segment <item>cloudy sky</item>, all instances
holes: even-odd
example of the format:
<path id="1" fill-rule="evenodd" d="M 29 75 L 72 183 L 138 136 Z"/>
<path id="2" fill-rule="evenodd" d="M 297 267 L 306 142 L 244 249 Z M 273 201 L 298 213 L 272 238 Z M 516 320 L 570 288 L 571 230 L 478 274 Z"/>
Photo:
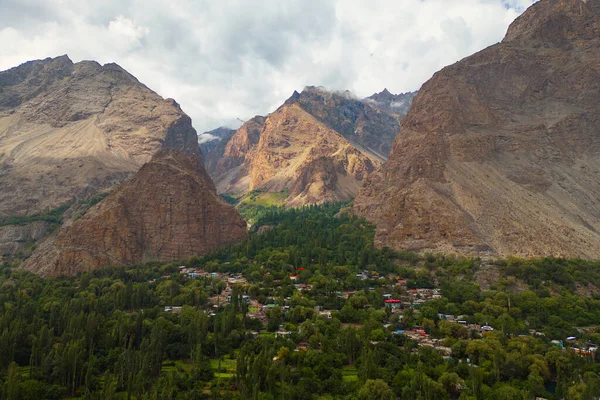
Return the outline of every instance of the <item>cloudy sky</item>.
<path id="1" fill-rule="evenodd" d="M 29 60 L 68 54 L 72 60 L 94 59 L 101 63 L 116 62 L 162 96 L 175 98 L 192 118 L 196 129 L 200 132 L 272 111 L 295 91 L 307 85 L 319 85 L 334 89 L 350 90 L 362 98 L 387 87 L 393 93 L 417 90 L 432 74 L 441 68 L 501 40 L 509 24 L 534 0 L 87 0 L 0 0 L 0 71 Z"/>

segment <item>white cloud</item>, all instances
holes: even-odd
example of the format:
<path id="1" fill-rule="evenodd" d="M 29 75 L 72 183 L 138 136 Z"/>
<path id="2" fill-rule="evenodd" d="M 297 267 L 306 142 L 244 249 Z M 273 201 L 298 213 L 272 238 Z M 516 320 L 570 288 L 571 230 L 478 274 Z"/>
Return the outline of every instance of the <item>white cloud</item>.
<path id="1" fill-rule="evenodd" d="M 386 87 L 393 92 L 415 90 L 435 72 L 441 68 L 501 40 L 509 24 L 535 0 L 320 0 L 171 0 L 98 0 L 82 2 L 78 0 L 0 0 L 0 71 L 29 60 L 67 54 L 75 61 L 94 59 L 102 63 L 117 62 L 162 96 L 175 98 L 192 118 L 199 132 L 272 111 L 296 90 L 308 85 L 319 85 L 338 90 L 350 90 L 363 98 Z"/>

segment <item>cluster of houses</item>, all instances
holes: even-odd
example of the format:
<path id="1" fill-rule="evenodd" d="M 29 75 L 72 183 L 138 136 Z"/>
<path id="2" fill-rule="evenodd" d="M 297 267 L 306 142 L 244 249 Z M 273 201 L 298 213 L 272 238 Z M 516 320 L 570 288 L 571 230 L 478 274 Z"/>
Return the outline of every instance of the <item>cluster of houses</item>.
<path id="1" fill-rule="evenodd" d="M 419 308 L 428 301 L 442 298 L 441 289 L 423 288 L 416 288 L 408 289 L 406 279 L 395 279 L 395 284 L 391 288 L 395 294 L 389 293 L 383 294 L 383 299 L 385 306 L 391 308 L 394 314 L 409 308 L 419 312 Z M 204 278 L 219 279 L 225 282 L 226 286 L 222 293 L 209 299 L 215 308 L 232 300 L 231 296 L 234 285 L 247 286 L 247 281 L 241 274 L 227 274 L 215 272 L 208 272 L 201 269 L 179 266 L 179 273 L 191 279 Z M 415 327 L 410 330 L 397 330 L 393 334 L 403 334 L 416 341 L 419 345 L 432 347 L 448 357 L 451 353 L 451 349 L 441 345 L 439 339 L 434 339 L 421 327 Z M 267 311 L 277 306 L 274 298 L 270 298 L 269 304 L 262 304 L 246 295 L 242 295 L 241 300 L 250 304 L 248 316 L 260 320 L 262 324 L 268 324 Z M 483 325 L 467 323 L 464 316 L 460 315 L 438 314 L 438 319 L 455 323 L 463 326 L 470 331 L 477 331 L 481 334 L 495 330 L 488 324 Z M 300 283 L 298 274 L 291 274 L 290 278 L 295 289 L 299 292 L 310 291 L 314 287 L 310 284 Z M 577 353 L 583 355 L 594 355 L 599 346 L 590 344 L 581 348 L 570 346 Z M 314 310 L 319 317 L 332 319 L 332 310 L 323 309 L 317 306 Z M 364 271 L 355 275 L 361 280 L 374 279 L 372 273 Z M 164 312 L 177 313 L 182 312 L 182 307 L 174 306 L 166 306 Z M 293 333 L 281 327 L 275 334 L 281 338 Z M 346 299 L 354 295 L 355 291 L 338 292 L 338 297 Z M 550 343 L 556 346 L 563 347 L 563 341 L 554 340 Z M 543 333 L 530 330 L 531 336 L 542 336 Z M 575 337 L 569 337 L 566 342 L 574 341 Z M 289 309 L 289 306 L 282 305 L 283 310 Z M 210 315 L 216 315 L 212 311 Z"/>

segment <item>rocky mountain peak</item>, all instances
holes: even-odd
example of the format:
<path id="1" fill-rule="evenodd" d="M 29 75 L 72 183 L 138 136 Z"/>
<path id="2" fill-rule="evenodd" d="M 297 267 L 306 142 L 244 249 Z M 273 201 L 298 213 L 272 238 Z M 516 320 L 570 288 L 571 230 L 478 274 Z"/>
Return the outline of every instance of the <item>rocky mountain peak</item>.
<path id="1" fill-rule="evenodd" d="M 417 92 L 412 92 L 402 93 L 395 95 L 390 92 L 385 88 L 382 92 L 374 94 L 364 99 L 364 101 L 377 107 L 400 115 L 405 115 L 409 110 L 413 99 Z"/>
<path id="2" fill-rule="evenodd" d="M 557 256 L 595 258 L 600 254 L 600 211 L 597 200 L 600 196 L 600 36 L 598 30 L 598 0 L 540 0 L 511 25 L 505 40 L 441 70 L 422 86 L 401 126 L 388 161 L 368 179 L 355 200 L 355 212 L 377 225 L 376 244 L 397 249 L 478 255 Z"/>
<path id="3" fill-rule="evenodd" d="M 514 21 L 509 28 L 503 43 L 522 42 L 527 42 L 529 46 L 559 47 L 580 45 L 579 41 L 591 40 L 600 36 L 600 0 L 542 0 L 533 5 L 523 14 Z"/>
<path id="4" fill-rule="evenodd" d="M 348 91 L 330 90 L 322 87 L 308 86 L 301 92 L 296 91 L 276 111 L 266 117 L 256 117 L 248 121 L 231 137 L 222 155 L 217 155 L 221 148 L 209 149 L 208 159 L 216 155 L 219 159 L 215 168 L 209 168 L 220 193 L 242 194 L 252 190 L 286 193 L 285 203 L 290 206 L 346 200 L 355 195 L 361 183 L 387 155 L 394 137 L 398 131 L 400 116 L 361 100 Z"/>
<path id="5" fill-rule="evenodd" d="M 170 149 L 163 149 L 144 165 L 134 177 L 120 186 L 106 198 L 92 208 L 80 219 L 64 230 L 54 239 L 46 240 L 21 268 L 45 275 L 73 274 L 77 272 L 107 266 L 128 265 L 150 260 L 181 260 L 197 254 L 205 254 L 215 248 L 242 240 L 247 236 L 246 224 L 234 208 L 219 197 L 211 180 L 198 157 Z"/>
<path id="6" fill-rule="evenodd" d="M 24 215 L 48 210 L 111 188 L 133 174 L 159 150 L 166 147 L 180 150 L 190 155 L 201 157 L 197 136 L 190 119 L 173 100 L 165 100 L 142 84 L 133 76 L 116 64 L 101 65 L 94 61 L 73 62 L 66 56 L 28 62 L 0 73 L 0 185 L 3 189 L 0 193 L 0 216 Z"/>

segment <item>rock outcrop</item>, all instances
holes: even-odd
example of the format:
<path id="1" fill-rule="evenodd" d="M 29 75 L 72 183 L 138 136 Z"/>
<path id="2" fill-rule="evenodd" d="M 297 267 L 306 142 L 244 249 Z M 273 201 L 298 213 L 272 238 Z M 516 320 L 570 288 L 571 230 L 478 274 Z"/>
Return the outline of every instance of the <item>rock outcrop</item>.
<path id="1" fill-rule="evenodd" d="M 472 255 L 562 256 L 596 258 L 600 256 L 600 55 L 600 0 L 540 0 L 513 23 L 503 41 L 440 71 L 421 88 L 401 126 L 389 159 L 378 171 L 371 175 L 355 200 L 354 211 L 377 225 L 376 244 L 396 249 L 421 250 Z"/>
<path id="2" fill-rule="evenodd" d="M 201 141 L 200 148 L 205 158 L 205 167 L 210 176 L 215 172 L 218 163 L 223 157 L 228 143 L 236 132 L 236 130 L 225 127 L 221 127 L 205 133 L 202 135 L 209 135 L 214 138 L 210 140 Z"/>
<path id="3" fill-rule="evenodd" d="M 254 190 L 266 192 L 287 192 L 286 204 L 290 206 L 347 200 L 356 194 L 364 178 L 376 168 L 387 156 L 402 116 L 376 106 L 372 100 L 359 100 L 349 92 L 330 91 L 323 88 L 308 87 L 300 93 L 296 92 L 277 110 L 265 118 L 257 116 L 244 124 L 228 142 L 222 157 L 211 174 L 215 180 L 219 193 L 241 194 Z"/>
<path id="4" fill-rule="evenodd" d="M 165 100 L 142 84 L 138 80 L 116 64 L 101 65 L 90 60 L 74 64 L 67 56 L 55 58 L 28 62 L 20 66 L 0 73 L 0 188 L 0 216 L 28 215 L 49 210 L 77 199 L 91 196 L 101 191 L 110 189 L 132 175 L 161 148 L 173 148 L 196 156 L 200 155 L 196 134 L 188 117 L 174 100 Z"/>
<path id="5" fill-rule="evenodd" d="M 52 231 L 52 227 L 50 223 L 43 221 L 37 221 L 22 225 L 8 225 L 0 227 L 0 256 L 7 256 L 9 257 L 19 253 L 29 253 L 35 242 L 41 239 Z"/>
<path id="6" fill-rule="evenodd" d="M 417 92 L 408 92 L 395 95 L 389 92 L 386 87 L 382 92 L 374 94 L 363 100 L 377 107 L 401 115 L 406 115 L 408 112 L 412 103 L 413 98 L 416 96 Z"/>
<path id="7" fill-rule="evenodd" d="M 219 197 L 211 180 L 202 165 L 202 160 L 196 156 L 188 156 L 176 150 L 161 150 L 130 180 L 120 186 L 106 198 L 89 210 L 86 214 L 60 233 L 56 238 L 45 241 L 21 268 L 45 275 L 73 274 L 77 272 L 105 266 L 125 265 L 150 260 L 180 260 L 198 254 L 204 254 L 218 247 L 242 240 L 247 236 L 246 224 L 234 208 Z"/>
<path id="8" fill-rule="evenodd" d="M 265 117 L 258 115 L 244 123 L 231 138 L 227 143 L 223 155 L 217 164 L 213 172 L 214 176 L 218 176 L 229 173 L 232 177 L 230 180 L 236 181 L 235 176 L 242 176 L 247 173 L 247 168 L 243 167 L 246 160 L 246 156 L 255 148 L 260 138 L 260 133 L 265 125 Z"/>

